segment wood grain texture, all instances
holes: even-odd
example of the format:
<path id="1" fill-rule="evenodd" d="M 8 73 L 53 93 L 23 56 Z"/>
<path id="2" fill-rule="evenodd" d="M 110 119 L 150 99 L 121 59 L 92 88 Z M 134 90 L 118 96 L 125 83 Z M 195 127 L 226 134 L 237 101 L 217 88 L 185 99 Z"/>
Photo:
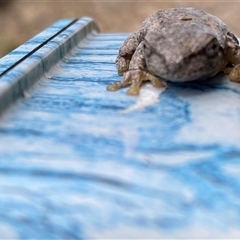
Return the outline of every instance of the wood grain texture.
<path id="1" fill-rule="evenodd" d="M 53 41 L 37 51 L 5 76 L 0 79 L 0 93 L 2 84 L 10 83 L 18 77 L 17 70 L 26 76 L 33 63 L 43 64 L 44 74 L 37 78 L 25 98 L 18 98 L 18 102 L 2 115 L 0 122 L 0 238 L 23 239 L 105 239 L 222 238 L 240 238 L 240 176 L 239 172 L 240 162 L 239 132 L 240 118 L 239 104 L 240 100 L 240 85 L 229 82 L 225 76 L 221 75 L 205 83 L 170 84 L 154 104 L 137 111 L 124 111 L 137 103 L 138 98 L 127 96 L 124 89 L 114 93 L 105 91 L 108 84 L 121 79 L 117 74 L 114 62 L 120 46 L 128 35 L 123 33 L 109 34 L 101 34 L 94 30 L 85 32 L 76 42 L 76 46 L 72 48 L 68 46 L 63 58 L 59 58 L 59 51 L 52 51 L 56 45 L 64 45 L 64 39 L 70 39 L 71 33 L 63 32 Z M 52 53 L 52 65 L 42 59 Z M 73 31 L 78 32 L 82 27 L 80 23 Z M 149 94 L 154 91 L 150 89 Z"/>

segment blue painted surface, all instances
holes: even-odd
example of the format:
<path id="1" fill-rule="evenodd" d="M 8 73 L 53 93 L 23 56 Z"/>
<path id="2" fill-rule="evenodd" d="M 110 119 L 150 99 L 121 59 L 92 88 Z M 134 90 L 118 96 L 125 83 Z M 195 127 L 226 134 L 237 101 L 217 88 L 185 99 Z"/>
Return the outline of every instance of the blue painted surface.
<path id="1" fill-rule="evenodd" d="M 66 19 L 58 21 L 51 26 L 31 39 L 14 50 L 7 55 L 0 59 L 0 74 L 1 74 L 14 64 L 19 61 L 23 58 L 30 52 L 37 48 L 41 45 L 46 41 L 47 41 L 53 36 L 66 27 L 71 24 L 74 20 L 72 19 Z"/>
<path id="2" fill-rule="evenodd" d="M 122 78 L 117 75 L 114 62 L 119 48 L 127 34 L 99 34 L 95 33 L 80 41 L 75 49 L 43 76 L 31 90 L 29 98 L 21 99 L 1 117 L 0 126 L 0 238 L 37 239 L 82 239 L 102 239 L 197 238 L 240 238 L 240 131 L 240 85 L 231 83 L 222 75 L 203 83 L 178 85 L 170 84 L 164 92 L 158 95 L 156 102 L 139 110 L 131 110 L 141 97 L 130 97 L 125 94 L 125 89 L 112 93 L 106 91 L 106 85 Z M 149 93 L 155 94 L 155 90 L 150 88 Z"/>
<path id="3" fill-rule="evenodd" d="M 46 74 L 62 59 L 68 56 L 69 52 L 76 48 L 78 43 L 85 38 L 98 32 L 98 28 L 92 19 L 86 17 L 77 21 L 70 21 L 64 20 L 53 25 L 54 27 L 44 31 L 39 35 L 29 41 L 24 47 L 20 47 L 11 53 L 10 53 L 9 57 L 5 57 L 0 60 L 0 66 L 2 66 L 2 73 L 0 76 L 0 115 L 14 102 L 24 95 L 26 91 L 38 81 L 42 76 Z M 42 35 L 42 41 L 43 45 L 39 50 L 38 47 Z M 13 69 L 10 71 L 6 71 L 10 65 L 14 65 Z M 13 62 L 15 57 L 17 62 L 16 66 Z M 62 29 L 65 31 L 61 31 L 61 26 L 65 26 Z M 52 37 L 50 37 L 50 33 L 52 30 Z M 25 47 L 29 44 L 29 48 Z M 46 35 L 48 39 L 46 42 Z M 25 61 L 22 61 L 23 57 Z"/>

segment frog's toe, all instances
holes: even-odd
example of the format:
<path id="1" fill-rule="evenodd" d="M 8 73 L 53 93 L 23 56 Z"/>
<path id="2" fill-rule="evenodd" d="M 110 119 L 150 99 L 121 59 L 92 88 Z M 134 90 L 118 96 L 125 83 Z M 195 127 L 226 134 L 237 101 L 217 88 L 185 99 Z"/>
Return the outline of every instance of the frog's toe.
<path id="1" fill-rule="evenodd" d="M 116 83 L 108 85 L 107 88 L 108 91 L 117 91 L 120 87 L 121 89 L 121 82 L 116 82 Z"/>
<path id="2" fill-rule="evenodd" d="M 108 86 L 107 85 L 107 90 L 110 91 L 116 91 L 121 88 L 131 85 L 129 90 L 127 92 L 128 95 L 138 95 L 140 90 L 139 91 L 142 82 L 144 79 L 142 73 L 143 71 L 138 69 L 136 70 L 130 70 L 124 73 L 123 76 L 123 80 L 120 82 L 115 82 L 115 83 Z"/>
<path id="3" fill-rule="evenodd" d="M 146 71 L 144 78 L 145 79 L 151 81 L 152 85 L 157 88 L 162 88 L 166 86 L 167 85 L 163 82 L 157 77 L 147 72 Z"/>
<path id="4" fill-rule="evenodd" d="M 124 75 L 123 80 L 121 81 L 116 82 L 107 86 L 107 90 L 110 91 L 116 91 L 120 89 L 121 88 L 126 87 L 126 86 L 131 84 L 131 76 L 130 72 L 125 72 Z"/>
<path id="5" fill-rule="evenodd" d="M 229 77 L 230 81 L 236 82 L 240 82 L 240 64 L 238 64 L 234 66 L 229 73 Z"/>
<path id="6" fill-rule="evenodd" d="M 130 95 L 139 95 L 140 89 L 140 87 L 139 86 L 135 86 L 133 85 L 128 89 L 127 94 Z"/>

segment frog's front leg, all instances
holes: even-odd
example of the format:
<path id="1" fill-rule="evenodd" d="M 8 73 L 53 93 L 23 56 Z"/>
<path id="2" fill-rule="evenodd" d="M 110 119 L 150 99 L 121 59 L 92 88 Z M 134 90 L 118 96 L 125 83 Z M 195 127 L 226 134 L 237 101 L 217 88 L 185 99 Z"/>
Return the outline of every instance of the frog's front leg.
<path id="1" fill-rule="evenodd" d="M 226 74 L 229 74 L 229 77 L 230 81 L 237 82 L 239 82 L 240 84 L 240 48 L 238 44 L 231 42 L 228 43 L 227 54 L 227 58 L 229 62 L 233 64 L 233 67 L 230 68 L 228 67 L 225 68 L 224 71 Z"/>
<path id="2" fill-rule="evenodd" d="M 120 47 L 118 55 L 115 62 L 116 62 L 116 66 L 118 71 L 119 76 L 124 74 L 124 72 L 128 71 L 130 62 L 133 55 L 139 43 L 138 44 L 137 37 L 137 33 L 133 33 L 126 39 L 121 47 Z"/>
<path id="3" fill-rule="evenodd" d="M 165 87 L 165 84 L 162 82 L 155 76 L 146 71 L 140 69 L 136 69 L 132 70 L 131 69 L 124 73 L 124 75 L 123 79 L 121 82 L 117 82 L 108 86 L 107 85 L 107 90 L 110 91 L 115 91 L 128 85 L 131 85 L 128 91 L 127 92 L 128 95 L 138 95 L 140 90 L 140 87 L 143 81 L 145 81 L 150 80 L 153 86 L 158 88 Z"/>
<path id="4" fill-rule="evenodd" d="M 132 58 L 130 62 L 129 69 L 126 73 L 125 71 L 123 79 L 121 82 L 117 82 L 108 86 L 107 90 L 111 91 L 115 91 L 119 89 L 128 85 L 131 85 L 128 91 L 127 90 L 127 94 L 132 95 L 138 95 L 140 90 L 140 87 L 143 81 L 145 81 L 150 80 L 153 85 L 154 86 L 159 88 L 165 86 L 165 84 L 159 80 L 156 76 L 144 70 L 145 68 L 145 61 L 143 49 L 143 44 L 145 43 L 141 42 L 138 46 L 132 57 Z"/>
<path id="5" fill-rule="evenodd" d="M 224 73 L 229 75 L 229 77 L 230 81 L 235 82 L 239 82 L 240 84 L 240 64 L 238 64 L 232 67 L 228 67 L 224 69 Z"/>

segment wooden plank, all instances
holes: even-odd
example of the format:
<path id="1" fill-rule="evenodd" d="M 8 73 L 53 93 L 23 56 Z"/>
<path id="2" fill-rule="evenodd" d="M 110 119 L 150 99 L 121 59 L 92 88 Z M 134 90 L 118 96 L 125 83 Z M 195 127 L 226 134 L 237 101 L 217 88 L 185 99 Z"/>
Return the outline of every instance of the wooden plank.
<path id="1" fill-rule="evenodd" d="M 35 51 L 40 48 L 43 44 L 45 44 L 49 41 L 54 37 L 67 28 L 77 20 L 71 19 L 64 19 L 55 23 L 51 26 L 43 31 L 14 50 L 7 55 L 0 59 L 0 76 L 4 75 L 5 72 L 11 67 L 22 61 L 22 60 L 28 56 L 25 55 L 31 54 L 31 52 Z"/>
<path id="2" fill-rule="evenodd" d="M 122 79 L 117 74 L 114 61 L 120 45 L 127 35 L 94 33 L 84 40 L 81 38 L 76 47 L 46 73 L 39 78 L 36 85 L 28 92 L 28 98 L 22 98 L 1 117 L 0 126 L 0 238 L 28 239 L 32 238 L 51 239 L 162 239 L 229 238 L 240 238 L 239 198 L 240 180 L 240 129 L 240 85 L 229 82 L 226 76 L 220 75 L 213 79 L 203 83 L 179 84 L 168 84 L 168 88 L 162 92 L 148 85 L 144 86 L 139 97 L 126 96 L 125 89 L 113 93 L 106 91 L 106 84 Z M 46 48 L 29 58 L 26 66 L 35 61 L 42 61 L 41 52 L 47 53 Z"/>
<path id="3" fill-rule="evenodd" d="M 82 18 L 80 21 L 74 21 L 66 26 L 65 21 L 56 24 L 58 27 L 52 27 L 49 31 L 45 31 L 34 39 L 38 39 L 34 45 L 34 49 L 30 40 L 30 49 L 22 52 L 20 50 L 27 47 L 25 46 L 17 50 L 16 49 L 17 57 L 14 52 L 8 57 L 6 57 L 1 60 L 0 64 L 7 62 L 6 66 L 3 66 L 2 73 L 0 77 L 0 115 L 13 103 L 25 94 L 28 89 L 35 84 L 38 79 L 51 70 L 51 68 L 61 60 L 81 42 L 88 35 L 98 32 L 98 28 L 91 18 Z M 52 36 L 46 41 L 46 32 L 48 36 L 52 31 Z M 44 44 L 39 47 L 39 42 L 42 37 Z M 63 30 L 59 30 L 59 24 L 61 28 L 64 24 Z M 17 63 L 13 63 L 14 55 Z M 11 68 L 9 64 L 13 64 Z M 27 58 L 23 57 L 27 55 Z M 8 71 L 9 67 L 11 71 Z"/>

